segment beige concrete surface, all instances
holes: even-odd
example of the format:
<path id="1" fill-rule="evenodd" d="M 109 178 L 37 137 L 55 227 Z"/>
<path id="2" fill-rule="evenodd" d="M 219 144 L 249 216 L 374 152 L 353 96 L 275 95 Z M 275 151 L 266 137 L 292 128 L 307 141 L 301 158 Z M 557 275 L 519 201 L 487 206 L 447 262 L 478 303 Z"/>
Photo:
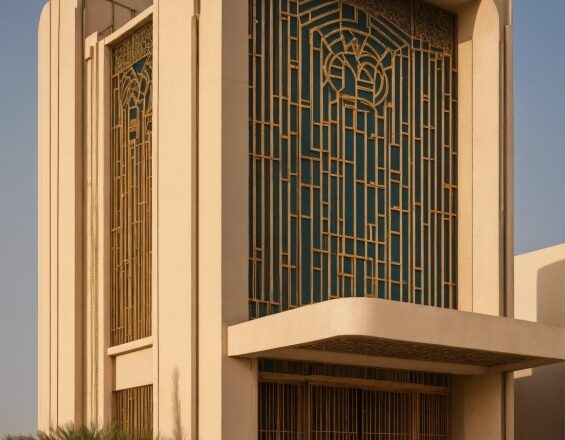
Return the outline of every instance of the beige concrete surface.
<path id="1" fill-rule="evenodd" d="M 565 327 L 565 244 L 559 245 L 520 255 L 515 258 L 515 308 L 517 317 L 531 321 Z M 565 363 L 516 372 L 515 377 L 515 420 L 516 440 L 559 439 L 565 438 Z"/>
<path id="2" fill-rule="evenodd" d="M 500 124 L 503 119 L 502 78 L 501 66 L 503 61 L 503 27 L 506 22 L 506 1 L 484 0 L 477 3 L 472 34 L 473 104 L 472 130 L 473 148 L 473 225 L 472 229 L 473 239 L 473 312 L 497 315 L 502 314 L 501 302 L 504 294 L 503 275 L 504 260 L 503 243 L 504 225 L 501 215 L 503 208 L 502 197 L 501 153 L 504 147 L 501 143 L 503 126 Z"/>
<path id="3" fill-rule="evenodd" d="M 120 355 L 114 357 L 114 377 L 113 390 L 120 390 L 142 386 L 152 384 L 154 380 L 153 375 L 153 361 L 154 355 L 152 347 L 130 352 Z"/>
<path id="4" fill-rule="evenodd" d="M 487 375 L 475 376 L 455 376 L 452 380 L 452 440 L 477 440 L 481 439 L 498 440 L 508 440 L 512 438 L 510 433 L 505 431 L 505 408 L 503 404 L 504 398 L 504 378 L 502 374 L 492 373 Z"/>
<path id="5" fill-rule="evenodd" d="M 508 157 L 512 158 L 511 125 L 505 121 L 511 121 L 512 95 L 506 91 L 506 83 L 511 81 L 511 64 L 506 62 L 507 56 L 511 58 L 511 50 L 507 43 L 506 34 L 511 34 L 511 0 L 474 0 L 468 1 L 438 0 L 431 3 L 451 10 L 458 15 L 458 148 L 459 155 L 458 206 L 458 306 L 460 310 L 496 315 L 505 315 L 508 299 L 512 297 L 512 285 L 507 281 L 506 272 L 510 272 L 513 253 L 512 241 L 508 239 L 512 234 L 512 223 L 505 216 L 512 212 L 512 174 L 507 171 Z"/>
<path id="6" fill-rule="evenodd" d="M 248 143 L 248 42 L 247 9 L 240 1 L 208 0 L 201 3 L 199 23 L 199 140 L 199 199 L 199 263 L 199 330 L 199 439 L 226 439 L 230 438 L 253 439 L 257 434 L 257 414 L 255 406 L 257 383 L 253 361 L 227 357 L 227 326 L 244 321 L 248 319 Z"/>
<path id="7" fill-rule="evenodd" d="M 123 0 L 112 2 L 108 0 L 82 0 L 85 13 L 83 35 L 88 36 L 96 32 L 100 33 L 104 36 L 116 30 L 138 15 L 153 4 L 153 0 Z"/>
<path id="8" fill-rule="evenodd" d="M 50 357 L 51 332 L 50 293 L 51 285 L 49 264 L 51 239 L 50 208 L 50 156 L 51 152 L 49 147 L 50 129 L 49 111 L 50 105 L 50 73 L 50 20 L 51 6 L 48 2 L 43 9 L 40 17 L 38 33 L 38 77 L 38 136 L 39 140 L 38 157 L 38 235 L 39 239 L 38 248 L 38 288 L 39 292 L 38 313 L 38 420 L 39 426 L 48 426 L 51 418 L 49 385 L 51 364 Z"/>
<path id="9" fill-rule="evenodd" d="M 195 187 L 196 166 L 193 145 L 192 103 L 193 98 L 192 75 L 194 59 L 191 22 L 196 9 L 192 0 L 155 0 L 154 29 L 154 52 L 153 143 L 154 147 L 153 174 L 154 251 L 154 309 L 153 334 L 156 340 L 154 364 L 155 374 L 153 383 L 155 399 L 153 431 L 165 436 L 171 436 L 178 422 L 184 435 L 195 439 L 196 401 L 196 293 L 196 221 Z M 175 420 L 173 404 L 179 407 L 180 420 Z M 178 392 L 178 401 L 173 401 L 174 394 Z"/>
<path id="10" fill-rule="evenodd" d="M 53 0 L 43 8 L 39 24 L 39 45 L 41 52 L 39 63 L 39 224 L 39 283 L 40 289 L 39 322 L 40 361 L 39 376 L 39 425 L 46 428 L 51 423 L 64 423 L 68 421 L 83 421 L 82 396 L 82 299 L 83 265 L 82 220 L 82 121 L 80 116 L 82 108 L 81 9 L 82 1 Z"/>
<path id="11" fill-rule="evenodd" d="M 565 326 L 565 244 L 559 245 L 520 255 L 515 257 L 515 313 L 517 318 L 550 325 Z"/>
<path id="12" fill-rule="evenodd" d="M 531 362 L 552 363 L 560 359 L 565 360 L 565 328 L 535 324 L 525 321 L 467 312 L 415 305 L 371 298 L 343 298 L 301 307 L 293 310 L 228 327 L 228 352 L 229 356 L 262 357 L 265 351 L 276 357 L 276 350 L 300 347 L 333 338 L 356 337 L 382 339 L 390 341 L 407 342 L 424 345 L 429 344 L 437 346 L 532 357 Z M 519 369 L 513 362 L 498 367 L 503 370 L 514 370 Z"/>

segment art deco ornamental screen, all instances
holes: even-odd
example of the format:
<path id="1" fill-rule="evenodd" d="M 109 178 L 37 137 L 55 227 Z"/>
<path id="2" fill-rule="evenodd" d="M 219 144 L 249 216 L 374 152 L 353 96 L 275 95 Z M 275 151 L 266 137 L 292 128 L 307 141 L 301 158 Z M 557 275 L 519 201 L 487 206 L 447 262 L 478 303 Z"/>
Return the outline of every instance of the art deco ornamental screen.
<path id="1" fill-rule="evenodd" d="M 152 25 L 148 24 L 128 36 L 114 47 L 112 53 L 112 89 L 110 165 L 111 184 L 110 188 L 111 218 L 111 277 L 110 310 L 111 346 L 122 344 L 151 335 L 151 185 L 152 127 Z"/>
<path id="2" fill-rule="evenodd" d="M 402 0 L 250 0 L 250 96 L 250 318 L 257 317 L 332 298 L 364 296 L 453 308 L 457 305 L 457 209 L 456 72 L 454 16 L 420 1 Z"/>

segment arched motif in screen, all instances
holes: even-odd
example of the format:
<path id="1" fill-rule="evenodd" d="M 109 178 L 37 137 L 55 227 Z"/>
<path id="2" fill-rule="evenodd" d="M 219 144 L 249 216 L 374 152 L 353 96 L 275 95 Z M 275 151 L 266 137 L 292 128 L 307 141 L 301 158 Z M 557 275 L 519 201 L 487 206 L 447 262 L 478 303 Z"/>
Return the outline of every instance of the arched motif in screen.
<path id="1" fill-rule="evenodd" d="M 111 281 L 110 306 L 111 346 L 151 336 L 151 254 L 152 244 L 151 223 L 152 94 L 152 25 L 148 24 L 129 35 L 112 49 L 112 91 L 110 165 L 111 184 L 110 188 L 111 218 Z"/>
<path id="2" fill-rule="evenodd" d="M 340 297 L 366 296 L 454 308 L 457 300 L 456 217 L 457 150 L 456 145 L 456 64 L 454 44 L 454 16 L 417 0 L 363 0 L 339 1 L 307 0 L 253 0 L 250 9 L 250 318 L 258 317 L 307 304 Z"/>

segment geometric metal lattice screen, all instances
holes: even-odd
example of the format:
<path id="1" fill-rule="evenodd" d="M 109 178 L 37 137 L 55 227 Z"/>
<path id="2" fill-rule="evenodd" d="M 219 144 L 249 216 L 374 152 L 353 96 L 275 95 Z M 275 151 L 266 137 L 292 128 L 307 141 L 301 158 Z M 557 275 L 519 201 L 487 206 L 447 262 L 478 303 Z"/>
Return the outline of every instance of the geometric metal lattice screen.
<path id="1" fill-rule="evenodd" d="M 455 18 L 452 14 L 416 0 L 250 0 L 249 78 L 250 90 L 250 317 L 254 318 L 316 302 L 343 297 L 374 297 L 456 309 L 457 305 L 457 147 Z"/>
<path id="2" fill-rule="evenodd" d="M 390 391 L 368 388 L 310 384 L 286 382 L 263 382 L 259 383 L 259 440 L 300 440 L 305 439 L 334 440 L 449 440 L 449 399 L 447 394 L 401 391 Z"/>
<path id="3" fill-rule="evenodd" d="M 264 374 L 260 372 L 258 410 L 259 440 L 297 439 L 341 439 L 345 440 L 366 439 L 395 440 L 448 440 L 450 436 L 449 388 L 405 383 L 400 381 L 364 380 L 349 380 L 345 377 Z"/>
<path id="4" fill-rule="evenodd" d="M 151 336 L 151 260 L 152 238 L 151 202 L 152 174 L 152 24 L 147 24 L 127 37 L 112 49 L 112 70 L 110 172 L 111 275 L 110 309 L 111 342 L 112 346 Z"/>
<path id="5" fill-rule="evenodd" d="M 118 429 L 133 435 L 145 437 L 152 435 L 153 415 L 153 385 L 148 385 L 139 387 L 115 391 L 112 393 L 113 401 L 113 422 Z"/>

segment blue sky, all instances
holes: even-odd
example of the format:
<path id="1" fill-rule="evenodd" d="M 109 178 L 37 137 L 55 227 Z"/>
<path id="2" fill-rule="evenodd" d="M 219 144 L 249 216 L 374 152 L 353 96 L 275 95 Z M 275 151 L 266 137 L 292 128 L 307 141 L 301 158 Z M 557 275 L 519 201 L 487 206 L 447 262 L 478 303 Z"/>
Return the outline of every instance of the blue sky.
<path id="1" fill-rule="evenodd" d="M 565 0 L 515 0 L 514 8 L 515 68 L 515 192 L 515 238 L 516 254 L 555 244 L 565 242 L 565 137 L 563 133 L 565 126 L 565 35 L 562 30 L 565 17 Z"/>
<path id="2" fill-rule="evenodd" d="M 2 0 L 2 10 L 0 14 L 0 152 L 0 434 L 34 432 L 36 427 L 37 351 L 37 223 L 37 141 L 37 64 L 37 23 L 43 0 Z M 565 242 L 565 122 L 565 34 L 562 27 L 565 22 L 565 0 L 514 0 L 515 64 L 516 254 Z"/>

